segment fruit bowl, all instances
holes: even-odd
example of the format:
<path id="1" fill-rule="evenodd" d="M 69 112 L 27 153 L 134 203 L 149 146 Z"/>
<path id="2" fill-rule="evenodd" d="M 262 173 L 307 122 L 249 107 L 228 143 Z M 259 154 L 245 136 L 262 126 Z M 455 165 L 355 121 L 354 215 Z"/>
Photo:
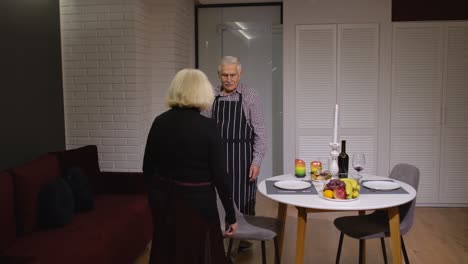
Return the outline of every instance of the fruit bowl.
<path id="1" fill-rule="evenodd" d="M 320 195 L 320 197 L 326 200 L 336 202 L 350 202 L 354 201 L 359 200 L 359 197 L 355 198 L 347 199 L 341 199 L 329 198 L 325 197 L 322 195 Z"/>
<path id="2" fill-rule="evenodd" d="M 333 179 L 329 180 L 323 188 L 321 196 L 325 199 L 335 201 L 353 201 L 359 199 L 359 193 L 360 187 L 359 183 L 355 179 L 349 178 L 344 178 L 340 179 Z"/>

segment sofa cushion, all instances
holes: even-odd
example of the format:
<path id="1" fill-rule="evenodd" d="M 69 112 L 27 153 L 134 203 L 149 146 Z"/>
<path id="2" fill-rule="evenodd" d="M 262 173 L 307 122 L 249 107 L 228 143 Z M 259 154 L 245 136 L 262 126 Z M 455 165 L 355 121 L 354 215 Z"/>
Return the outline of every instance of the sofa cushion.
<path id="1" fill-rule="evenodd" d="M 43 187 L 39 193 L 38 202 L 38 223 L 39 227 L 48 229 L 62 227 L 70 223 L 73 219 L 74 207 L 74 200 L 71 188 L 62 177 L 57 177 Z"/>
<path id="2" fill-rule="evenodd" d="M 18 238 L 15 244 L 6 251 L 5 255 L 26 255 L 33 256 L 38 259 L 40 263 L 57 264 L 67 263 L 72 264 L 76 263 L 99 264 L 105 263 L 122 264 L 132 263 L 145 248 L 152 236 L 151 223 L 151 217 L 146 195 L 98 195 L 95 200 L 95 209 L 86 213 L 76 214 L 72 223 L 62 228 L 35 232 L 26 237 Z"/>
<path id="3" fill-rule="evenodd" d="M 89 183 L 88 178 L 82 171 L 79 167 L 73 167 L 68 169 L 67 168 L 64 178 L 67 183 L 70 187 L 72 192 L 76 212 L 85 212 L 90 210 L 94 208 L 94 199 Z"/>
<path id="4" fill-rule="evenodd" d="M 16 230 L 14 206 L 13 188 L 13 184 L 11 175 L 5 172 L 1 172 L 0 175 L 0 239 L 0 252 L 7 248 L 8 246 L 12 244 L 15 239 L 16 235 Z"/>
<path id="5" fill-rule="evenodd" d="M 37 227 L 37 212 L 38 196 L 42 187 L 53 179 L 61 176 L 60 170 L 57 158 L 54 155 L 46 154 L 21 166 L 12 169 L 14 188 L 14 193 L 16 207 L 17 225 L 18 234 L 23 235 L 34 231 Z"/>
<path id="6" fill-rule="evenodd" d="M 99 176 L 101 172 L 100 171 L 98 160 L 98 154 L 96 145 L 88 145 L 83 147 L 59 152 L 52 152 L 58 157 L 63 174 L 65 174 L 67 169 L 74 167 L 79 167 L 88 177 L 92 177 Z"/>
<path id="7" fill-rule="evenodd" d="M 99 193 L 99 191 L 96 187 L 97 183 L 96 182 L 101 174 L 98 161 L 98 153 L 96 145 L 89 145 L 81 147 L 64 151 L 56 152 L 51 153 L 56 155 L 60 163 L 62 175 L 65 175 L 66 171 L 70 168 L 75 167 L 79 167 L 89 178 L 90 187 L 93 193 Z"/>

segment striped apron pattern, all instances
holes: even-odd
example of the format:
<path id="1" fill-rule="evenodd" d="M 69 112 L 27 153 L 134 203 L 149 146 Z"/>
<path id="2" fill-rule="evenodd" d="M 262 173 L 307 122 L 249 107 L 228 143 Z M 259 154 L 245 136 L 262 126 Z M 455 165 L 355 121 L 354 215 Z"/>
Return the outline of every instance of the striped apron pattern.
<path id="1" fill-rule="evenodd" d="M 253 150 L 254 136 L 253 129 L 247 121 L 242 106 L 242 95 L 239 94 L 239 101 L 221 101 L 219 94 L 214 101 L 212 111 L 214 120 L 216 120 L 226 152 L 227 159 L 226 164 L 228 172 L 232 177 L 233 183 L 233 197 L 237 206 L 242 213 L 248 215 L 255 215 L 256 187 L 256 182 L 249 182 L 249 173 L 250 167 L 253 157 Z"/>

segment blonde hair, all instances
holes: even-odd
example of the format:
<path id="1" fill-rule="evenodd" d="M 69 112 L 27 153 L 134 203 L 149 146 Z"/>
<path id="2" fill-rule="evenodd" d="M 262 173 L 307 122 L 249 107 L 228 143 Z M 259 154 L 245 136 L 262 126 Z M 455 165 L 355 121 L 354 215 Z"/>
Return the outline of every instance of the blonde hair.
<path id="1" fill-rule="evenodd" d="M 231 56 L 224 56 L 221 60 L 220 64 L 218 66 L 218 75 L 221 74 L 221 69 L 222 65 L 226 65 L 235 64 L 237 65 L 237 69 L 238 73 L 241 73 L 242 69 L 242 66 L 239 59 L 237 57 Z"/>
<path id="2" fill-rule="evenodd" d="M 203 110 L 210 108 L 214 99 L 214 94 L 213 89 L 206 75 L 202 71 L 195 69 L 183 69 L 176 74 L 170 85 L 166 98 L 166 103 L 170 108 L 179 107 L 194 107 Z"/>

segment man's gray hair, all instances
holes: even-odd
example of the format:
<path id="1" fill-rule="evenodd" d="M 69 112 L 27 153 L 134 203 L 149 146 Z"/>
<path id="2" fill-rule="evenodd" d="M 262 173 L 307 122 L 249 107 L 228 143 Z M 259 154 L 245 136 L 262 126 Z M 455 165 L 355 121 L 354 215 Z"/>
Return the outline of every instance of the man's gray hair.
<path id="1" fill-rule="evenodd" d="M 222 73 L 221 72 L 221 66 L 223 65 L 236 64 L 237 66 L 238 73 L 241 73 L 242 70 L 242 66 L 239 59 L 237 57 L 231 56 L 224 56 L 221 60 L 221 61 L 218 67 L 218 74 Z"/>

